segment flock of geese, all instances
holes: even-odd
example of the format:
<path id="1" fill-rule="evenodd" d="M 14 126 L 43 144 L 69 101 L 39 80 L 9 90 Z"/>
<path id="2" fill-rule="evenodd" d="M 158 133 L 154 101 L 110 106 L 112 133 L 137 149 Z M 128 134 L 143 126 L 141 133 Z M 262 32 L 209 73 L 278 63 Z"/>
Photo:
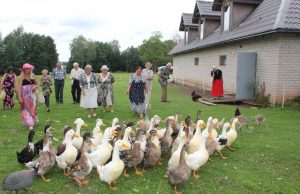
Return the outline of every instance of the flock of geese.
<path id="1" fill-rule="evenodd" d="M 33 144 L 34 130 L 29 131 L 27 146 L 21 152 L 17 152 L 17 161 L 25 164 L 28 170 L 17 171 L 6 176 L 3 181 L 2 190 L 17 191 L 25 188 L 34 181 L 37 176 L 41 176 L 42 180 L 46 182 L 50 181 L 50 179 L 45 178 L 45 174 L 51 170 L 55 164 L 70 178 L 79 186 L 85 185 L 89 182 L 87 178 L 93 169 L 95 169 L 101 181 L 106 182 L 109 186 L 111 190 L 116 190 L 115 184 L 117 179 L 123 174 L 127 177 L 130 176 L 127 169 L 134 168 L 137 177 L 153 166 L 161 164 L 161 159 L 171 154 L 168 164 L 165 176 L 178 194 L 176 186 L 185 183 L 190 177 L 192 173 L 195 178 L 199 178 L 199 169 L 211 159 L 211 155 L 215 153 L 219 155 L 222 159 L 227 159 L 221 152 L 225 147 L 233 151 L 232 145 L 237 138 L 238 134 L 236 129 L 240 122 L 238 117 L 233 118 L 230 122 L 224 122 L 224 119 L 220 121 L 215 118 L 209 117 L 206 122 L 201 119 L 201 111 L 198 111 L 196 121 L 192 121 L 190 116 L 186 117 L 182 122 L 178 121 L 180 116 L 179 112 L 166 118 L 165 125 L 162 126 L 161 118 L 157 115 L 150 119 L 140 120 L 135 124 L 132 122 L 120 122 L 118 118 L 113 118 L 112 125 L 103 130 L 104 125 L 103 120 L 97 119 L 92 133 L 86 132 L 81 137 L 81 127 L 86 125 L 82 118 L 77 118 L 74 123 L 77 126 L 75 130 L 68 126 L 64 127 L 64 138 L 61 144 L 55 149 L 52 144 L 55 139 L 51 131 L 51 124 L 46 124 L 44 131 L 44 138 Z M 39 159 L 33 160 L 37 155 Z"/>

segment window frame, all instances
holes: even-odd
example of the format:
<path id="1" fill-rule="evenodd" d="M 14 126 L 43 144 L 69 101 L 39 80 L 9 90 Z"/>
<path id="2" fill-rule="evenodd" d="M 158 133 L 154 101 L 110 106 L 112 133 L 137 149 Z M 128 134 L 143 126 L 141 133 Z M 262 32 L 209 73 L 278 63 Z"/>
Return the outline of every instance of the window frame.
<path id="1" fill-rule="evenodd" d="M 197 66 L 199 65 L 199 57 L 195 57 L 194 60 L 194 65 Z"/>
<path id="2" fill-rule="evenodd" d="M 220 55 L 219 58 L 219 66 L 227 66 L 227 56 L 225 55 Z"/>
<path id="3" fill-rule="evenodd" d="M 226 5 L 228 6 L 224 6 L 223 17 L 223 31 L 228 31 L 230 30 L 231 14 L 231 5 Z M 228 20 L 227 18 L 228 16 Z M 226 29 L 225 27 L 226 25 Z"/>

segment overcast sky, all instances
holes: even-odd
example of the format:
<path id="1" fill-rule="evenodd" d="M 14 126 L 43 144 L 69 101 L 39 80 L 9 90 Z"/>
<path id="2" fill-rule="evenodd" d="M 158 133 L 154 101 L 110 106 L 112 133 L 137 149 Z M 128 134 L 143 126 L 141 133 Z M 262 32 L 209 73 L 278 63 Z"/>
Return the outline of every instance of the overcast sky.
<path id="1" fill-rule="evenodd" d="M 21 25 L 23 26 L 25 31 L 48 35 L 54 38 L 59 55 L 59 59 L 66 62 L 70 57 L 69 45 L 72 39 L 78 35 L 82 35 L 87 38 L 104 42 L 108 42 L 115 39 L 119 41 L 122 51 L 130 46 L 138 46 L 155 31 L 161 31 L 165 39 L 171 39 L 179 32 L 178 30 L 182 13 L 193 13 L 196 0 L 111 0 L 82 0 L 78 1 L 48 0 L 5 0 L 1 2 L 0 21 L 0 31 L 4 37 L 14 29 Z"/>

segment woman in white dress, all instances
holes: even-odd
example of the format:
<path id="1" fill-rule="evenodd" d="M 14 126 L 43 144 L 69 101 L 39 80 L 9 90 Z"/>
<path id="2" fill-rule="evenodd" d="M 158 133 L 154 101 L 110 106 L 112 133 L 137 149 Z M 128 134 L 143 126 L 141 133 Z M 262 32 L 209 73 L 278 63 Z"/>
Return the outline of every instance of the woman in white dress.
<path id="1" fill-rule="evenodd" d="M 152 65 L 150 62 L 146 62 L 148 63 L 145 63 L 145 67 L 147 67 L 142 70 L 142 77 L 146 80 L 147 94 L 145 94 L 145 102 L 146 108 L 148 108 L 152 105 L 150 105 L 151 98 L 152 84 L 153 76 Z"/>
<path id="2" fill-rule="evenodd" d="M 92 71 L 92 66 L 88 64 L 88 65 L 85 66 L 84 73 L 80 75 L 80 79 L 81 97 L 80 107 L 87 109 L 88 114 L 88 118 L 95 117 L 96 117 L 96 108 L 98 107 L 97 100 L 97 95 L 98 97 L 97 90 L 97 80 L 96 76 Z"/>

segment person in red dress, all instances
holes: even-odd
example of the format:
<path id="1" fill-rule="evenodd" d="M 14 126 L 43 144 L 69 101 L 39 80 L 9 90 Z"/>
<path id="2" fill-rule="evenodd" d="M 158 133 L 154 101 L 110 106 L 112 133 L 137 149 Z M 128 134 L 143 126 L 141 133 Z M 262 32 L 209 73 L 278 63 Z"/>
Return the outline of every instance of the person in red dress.
<path id="1" fill-rule="evenodd" d="M 218 69 L 214 66 L 211 72 L 212 82 L 212 89 L 211 94 L 214 99 L 220 99 L 218 98 L 223 97 L 224 93 L 223 88 L 223 80 L 222 71 L 219 69 Z"/>

